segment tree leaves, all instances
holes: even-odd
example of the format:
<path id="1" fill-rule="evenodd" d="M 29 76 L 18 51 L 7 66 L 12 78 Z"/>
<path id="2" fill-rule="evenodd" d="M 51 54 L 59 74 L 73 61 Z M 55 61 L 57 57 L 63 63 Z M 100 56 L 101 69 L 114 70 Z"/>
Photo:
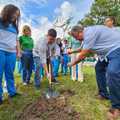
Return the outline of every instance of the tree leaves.
<path id="1" fill-rule="evenodd" d="M 92 6 L 91 9 L 90 13 L 89 13 L 80 21 L 78 22 L 81 24 L 85 26 L 91 25 L 102 24 L 103 24 L 105 17 L 109 16 L 113 16 L 114 17 L 116 21 L 116 25 L 119 26 L 120 24 L 120 0 L 95 0 L 95 1 Z"/>

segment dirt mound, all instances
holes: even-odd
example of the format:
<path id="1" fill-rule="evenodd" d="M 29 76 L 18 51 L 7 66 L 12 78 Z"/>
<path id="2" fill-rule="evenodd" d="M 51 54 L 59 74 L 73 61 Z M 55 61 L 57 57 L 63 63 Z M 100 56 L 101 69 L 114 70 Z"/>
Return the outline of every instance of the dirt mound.
<path id="1" fill-rule="evenodd" d="M 38 99 L 37 101 L 26 106 L 24 110 L 22 112 L 16 119 L 19 120 L 80 120 L 80 114 L 75 111 L 72 107 L 68 105 L 68 100 L 67 102 L 68 97 L 69 97 L 75 94 L 73 91 L 69 90 L 62 90 L 61 92 L 61 96 L 57 97 L 58 98 L 53 98 L 48 100 L 43 97 L 43 96 Z"/>

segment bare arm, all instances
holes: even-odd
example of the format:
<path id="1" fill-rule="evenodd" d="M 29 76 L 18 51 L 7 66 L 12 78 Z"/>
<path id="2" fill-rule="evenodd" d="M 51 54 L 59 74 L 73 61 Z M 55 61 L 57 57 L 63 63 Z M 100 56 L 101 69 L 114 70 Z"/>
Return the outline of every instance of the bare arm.
<path id="1" fill-rule="evenodd" d="M 17 57 L 20 58 L 21 56 L 21 52 L 19 40 L 17 40 L 17 46 L 16 44 L 17 53 Z"/>
<path id="2" fill-rule="evenodd" d="M 84 57 L 88 56 L 86 55 L 93 52 L 90 50 L 81 50 L 81 51 L 76 59 L 77 60 L 72 61 L 74 62 L 68 63 L 69 68 L 70 67 L 73 66 L 77 64 L 84 59 L 86 58 Z"/>
<path id="3" fill-rule="evenodd" d="M 46 74 L 48 75 L 49 74 L 47 66 L 47 64 L 43 64 L 43 68 L 44 68 Z"/>
<path id="4" fill-rule="evenodd" d="M 68 51 L 68 54 L 72 54 L 81 52 L 81 48 L 79 48 L 75 50 Z"/>

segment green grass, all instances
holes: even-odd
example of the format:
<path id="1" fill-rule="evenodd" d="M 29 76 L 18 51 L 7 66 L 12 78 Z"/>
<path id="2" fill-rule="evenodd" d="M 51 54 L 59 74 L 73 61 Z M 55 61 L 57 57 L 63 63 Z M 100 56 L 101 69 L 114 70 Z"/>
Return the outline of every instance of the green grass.
<path id="1" fill-rule="evenodd" d="M 69 76 L 62 76 L 58 78 L 60 81 L 60 85 L 56 86 L 58 90 L 63 89 L 70 89 L 75 91 L 75 96 L 71 97 L 69 100 L 69 104 L 73 106 L 77 111 L 81 113 L 81 120 L 106 120 L 106 115 L 108 108 L 109 110 L 110 105 L 109 101 L 101 101 L 96 99 L 95 94 L 97 93 L 97 89 L 95 77 L 94 68 L 90 67 L 85 67 L 84 70 L 85 81 L 83 83 L 72 81 Z M 6 94 L 4 104 L 0 106 L 0 120 L 16 120 L 15 117 L 17 115 L 23 110 L 26 105 L 37 100 L 37 98 L 41 95 L 42 91 L 43 91 L 47 88 L 48 84 L 46 80 L 43 80 L 41 85 L 41 89 L 40 91 L 35 89 L 33 83 L 32 84 L 28 86 L 24 86 L 22 85 L 20 76 L 16 74 L 16 82 L 17 90 L 23 95 L 12 99 L 13 100 L 8 100 L 8 98 Z"/>

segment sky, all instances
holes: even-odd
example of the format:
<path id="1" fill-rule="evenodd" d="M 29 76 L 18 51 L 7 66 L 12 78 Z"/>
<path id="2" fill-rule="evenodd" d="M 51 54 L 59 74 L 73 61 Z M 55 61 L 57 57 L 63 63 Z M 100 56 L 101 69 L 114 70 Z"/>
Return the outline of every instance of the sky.
<path id="1" fill-rule="evenodd" d="M 31 26 L 34 39 L 38 39 L 38 36 L 44 36 L 48 29 L 54 27 L 53 25 L 56 23 L 56 25 L 60 26 L 61 25 L 69 18 L 72 17 L 71 26 L 75 25 L 80 19 L 84 18 L 84 16 L 88 13 L 89 13 L 91 6 L 94 1 L 95 0 L 0 0 L 0 12 L 5 5 L 10 4 L 14 4 L 19 7 L 21 12 L 20 29 L 21 31 L 22 26 L 26 24 Z M 58 36 L 61 37 L 63 36 L 63 29 L 61 28 L 56 28 L 58 32 Z M 55 22 L 58 18 L 58 22 L 57 23 Z"/>

